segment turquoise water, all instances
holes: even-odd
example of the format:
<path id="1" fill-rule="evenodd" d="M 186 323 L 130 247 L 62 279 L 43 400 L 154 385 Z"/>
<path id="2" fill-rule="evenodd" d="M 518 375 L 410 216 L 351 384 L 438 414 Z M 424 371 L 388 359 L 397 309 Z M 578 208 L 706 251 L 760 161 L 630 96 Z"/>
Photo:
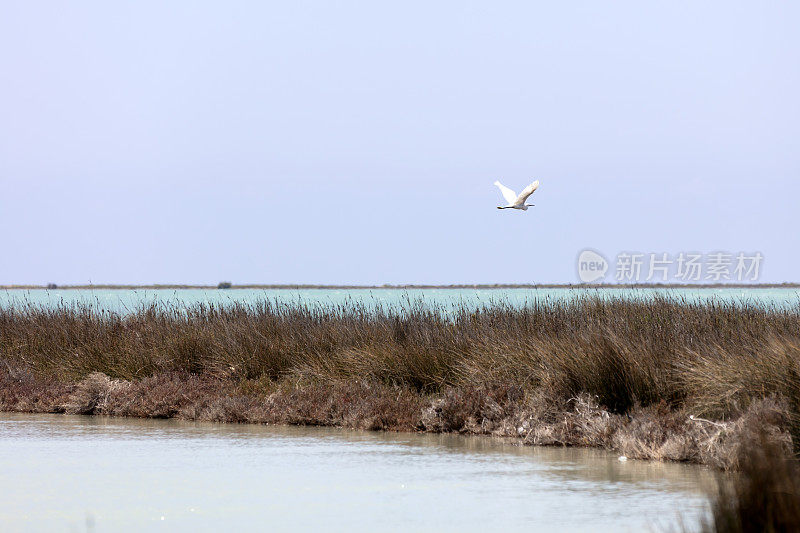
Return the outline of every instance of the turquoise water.
<path id="1" fill-rule="evenodd" d="M 692 301 L 717 301 L 747 303 L 786 308 L 800 306 L 800 289 L 772 288 L 765 289 L 717 288 L 642 289 L 577 289 L 557 288 L 527 289 L 262 289 L 135 289 L 8 290 L 0 292 L 0 307 L 27 304 L 51 308 L 61 305 L 84 304 L 100 310 L 126 313 L 140 306 L 156 302 L 184 307 L 199 303 L 224 305 L 236 302 L 247 304 L 268 300 L 286 304 L 301 303 L 326 306 L 357 302 L 370 306 L 380 305 L 394 307 L 406 305 L 410 302 L 422 301 L 427 305 L 449 307 L 460 305 L 471 307 L 500 302 L 515 306 L 521 306 L 534 301 L 560 301 L 591 295 L 640 299 L 660 295 Z"/>

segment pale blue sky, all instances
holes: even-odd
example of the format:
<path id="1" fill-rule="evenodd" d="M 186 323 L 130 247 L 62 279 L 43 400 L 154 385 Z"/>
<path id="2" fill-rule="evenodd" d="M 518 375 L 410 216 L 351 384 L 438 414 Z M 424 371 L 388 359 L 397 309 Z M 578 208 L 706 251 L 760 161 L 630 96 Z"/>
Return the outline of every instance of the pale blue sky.
<path id="1" fill-rule="evenodd" d="M 800 192 L 800 41 L 798 4 L 739 2 L 520 2 L 53 2 L 3 1 L 0 7 L 0 216 L 4 246 L 0 261 L 0 283 L 215 283 L 223 279 L 241 283 L 450 283 L 575 282 L 575 256 L 587 246 L 612 256 L 619 252 L 760 251 L 765 257 L 762 281 L 800 281 L 797 221 Z M 518 190 L 534 178 L 542 182 L 528 213 L 495 210 L 501 201 L 494 179 Z"/>

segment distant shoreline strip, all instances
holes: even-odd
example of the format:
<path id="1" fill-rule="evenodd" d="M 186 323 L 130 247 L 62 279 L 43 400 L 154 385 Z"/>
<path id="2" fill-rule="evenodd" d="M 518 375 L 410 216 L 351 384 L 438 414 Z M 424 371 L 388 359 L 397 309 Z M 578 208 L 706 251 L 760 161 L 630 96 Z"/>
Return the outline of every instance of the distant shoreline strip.
<path id="1" fill-rule="evenodd" d="M 279 290 L 304 290 L 308 289 L 331 290 L 364 290 L 447 289 L 455 290 L 464 289 L 492 290 L 515 289 L 683 289 L 800 289 L 800 283 L 728 284 L 464 284 L 442 285 L 415 284 L 401 285 L 333 285 L 293 284 L 277 284 L 267 285 L 251 284 L 233 285 L 223 288 L 213 285 L 172 285 L 168 284 L 132 285 L 101 284 L 95 285 L 59 285 L 55 287 L 49 287 L 45 285 L 0 285 L 0 290 L 76 290 L 99 289 L 105 290 L 188 289 L 223 290 L 248 289 Z"/>

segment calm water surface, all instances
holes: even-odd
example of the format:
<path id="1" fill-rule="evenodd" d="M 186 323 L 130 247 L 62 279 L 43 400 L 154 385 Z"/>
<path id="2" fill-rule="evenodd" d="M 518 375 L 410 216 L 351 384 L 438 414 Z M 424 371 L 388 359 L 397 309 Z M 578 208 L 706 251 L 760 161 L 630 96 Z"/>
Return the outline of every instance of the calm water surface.
<path id="1" fill-rule="evenodd" d="M 84 304 L 100 309 L 124 313 L 154 302 L 164 303 L 184 307 L 199 303 L 228 304 L 235 302 L 252 303 L 267 300 L 290 304 L 301 303 L 316 305 L 338 305 L 350 302 L 359 302 L 369 306 L 382 305 L 386 307 L 404 306 L 409 302 L 422 302 L 426 304 L 448 307 L 459 305 L 472 307 L 500 301 L 515 306 L 523 306 L 534 301 L 562 301 L 589 295 L 643 299 L 659 295 L 691 301 L 717 301 L 751 303 L 781 307 L 800 307 L 800 290 L 793 288 L 761 289 L 723 288 L 639 289 L 555 289 L 307 289 L 303 290 L 283 289 L 234 289 L 226 290 L 204 289 L 138 289 L 10 290 L 0 291 L 0 307 L 25 303 L 52 308 L 62 304 Z"/>
<path id="2" fill-rule="evenodd" d="M 693 525 L 707 509 L 703 492 L 713 485 L 712 473 L 699 467 L 638 461 L 619 462 L 616 456 L 596 450 L 518 447 L 490 438 L 344 431 L 331 429 L 217 424 L 93 417 L 0 413 L 0 531 L 229 531 L 309 529 L 350 531 L 411 530 L 483 531 L 490 529 L 557 531 L 640 531 L 678 524 L 679 517 Z"/>

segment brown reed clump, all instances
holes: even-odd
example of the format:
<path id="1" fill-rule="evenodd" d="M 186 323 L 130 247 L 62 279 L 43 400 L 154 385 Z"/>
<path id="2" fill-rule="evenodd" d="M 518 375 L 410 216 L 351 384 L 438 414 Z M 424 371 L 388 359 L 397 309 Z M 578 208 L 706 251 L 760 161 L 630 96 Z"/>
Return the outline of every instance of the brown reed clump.
<path id="1" fill-rule="evenodd" d="M 732 454 L 743 417 L 765 416 L 781 439 L 788 432 L 800 443 L 800 307 L 768 308 L 747 303 L 691 302 L 660 298 L 633 300 L 587 297 L 557 302 L 535 301 L 521 308 L 496 302 L 479 308 L 442 309 L 412 302 L 400 308 L 369 308 L 357 303 L 326 307 L 268 302 L 182 308 L 154 304 L 125 314 L 98 312 L 86 306 L 63 306 L 52 310 L 20 305 L 0 309 L 0 409 L 194 418 L 223 421 L 322 424 L 369 428 L 482 433 L 521 437 L 527 443 L 605 446 L 635 457 L 693 461 L 735 467 Z"/>
<path id="2" fill-rule="evenodd" d="M 720 479 L 717 493 L 713 495 L 711 503 L 712 517 L 701 525 L 703 531 L 718 533 L 769 533 L 800 531 L 800 464 L 797 459 L 789 456 L 783 446 L 761 431 L 756 430 L 751 433 L 740 451 L 740 472 L 733 479 Z"/>

